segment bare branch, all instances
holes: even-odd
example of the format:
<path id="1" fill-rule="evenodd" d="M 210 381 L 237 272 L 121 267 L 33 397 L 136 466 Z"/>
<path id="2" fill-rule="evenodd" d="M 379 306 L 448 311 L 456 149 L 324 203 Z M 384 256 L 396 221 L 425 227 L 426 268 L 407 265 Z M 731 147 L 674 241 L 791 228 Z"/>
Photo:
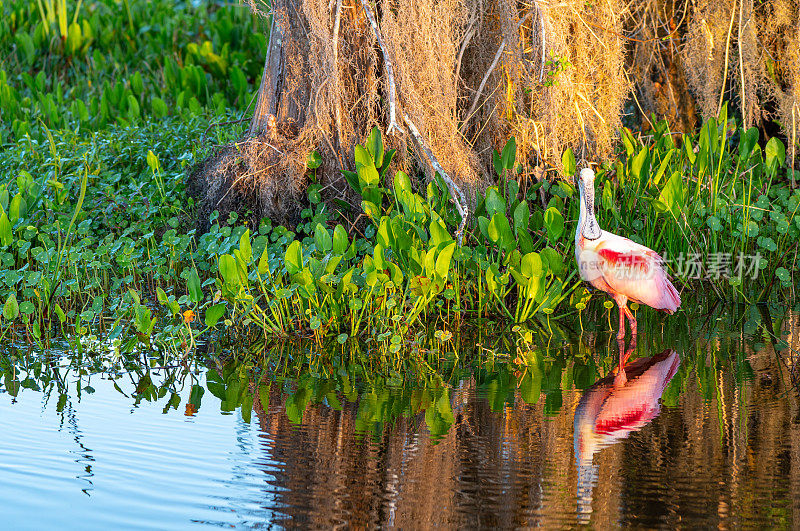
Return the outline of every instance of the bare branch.
<path id="1" fill-rule="evenodd" d="M 396 117 L 396 111 L 397 101 L 395 81 L 392 62 L 387 49 L 380 32 L 376 19 L 369 6 L 367 0 L 361 0 L 362 6 L 373 30 L 377 41 L 382 51 L 389 89 L 389 124 L 387 128 L 387 134 L 401 134 L 405 132 L 397 122 Z"/>
<path id="2" fill-rule="evenodd" d="M 448 186 L 450 193 L 461 219 L 456 235 L 459 246 L 463 244 L 463 234 L 468 216 L 467 205 L 465 197 L 461 190 L 445 171 L 432 151 L 424 140 L 407 113 L 403 112 L 404 120 L 408 127 L 419 149 L 426 155 L 429 160 L 434 172 L 440 174 L 442 178 Z"/>

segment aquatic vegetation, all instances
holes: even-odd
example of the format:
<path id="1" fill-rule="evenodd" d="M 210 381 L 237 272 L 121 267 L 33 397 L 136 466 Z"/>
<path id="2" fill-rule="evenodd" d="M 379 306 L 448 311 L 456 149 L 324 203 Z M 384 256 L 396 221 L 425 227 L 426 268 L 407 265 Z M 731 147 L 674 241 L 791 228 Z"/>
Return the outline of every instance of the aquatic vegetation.
<path id="1" fill-rule="evenodd" d="M 313 152 L 309 186 L 298 226 L 287 228 L 244 212 L 210 216 L 206 234 L 195 231 L 197 210 L 186 189 L 186 169 L 204 157 L 207 141 L 227 143 L 237 130 L 207 127 L 211 118 L 236 120 L 246 107 L 260 73 L 265 43 L 246 10 L 214 4 L 126 3 L 124 11 L 104 2 L 76 5 L 63 26 L 64 3 L 3 3 L 0 43 L 14 50 L 0 72 L 0 175 L 0 337 L 45 346 L 55 337 L 74 338 L 91 335 L 117 342 L 121 353 L 156 348 L 180 359 L 214 333 L 222 337 L 257 332 L 268 339 L 307 338 L 321 344 L 369 340 L 376 353 L 397 353 L 406 350 L 427 327 L 451 335 L 469 323 L 525 324 L 529 328 L 557 336 L 558 320 L 577 318 L 579 328 L 588 327 L 583 313 L 604 310 L 579 283 L 573 263 L 572 225 L 579 216 L 575 185 L 555 174 L 575 175 L 579 168 L 571 151 L 564 152 L 561 169 L 549 168 L 536 182 L 527 181 L 513 136 L 493 158 L 495 185 L 476 191 L 466 229 L 443 181 L 391 169 L 396 152 L 384 149 L 381 133 L 375 129 L 352 153 L 356 171 L 343 176 L 358 201 L 353 205 L 323 199 L 323 187 L 313 179 L 320 155 Z M 678 286 L 710 286 L 719 298 L 763 301 L 772 296 L 793 296 L 798 246 L 800 192 L 790 189 L 783 145 L 778 138 L 759 139 L 757 129 L 744 130 L 724 111 L 695 134 L 674 135 L 663 121 L 648 135 L 624 130 L 619 155 L 597 167 L 599 222 L 661 253 Z"/>

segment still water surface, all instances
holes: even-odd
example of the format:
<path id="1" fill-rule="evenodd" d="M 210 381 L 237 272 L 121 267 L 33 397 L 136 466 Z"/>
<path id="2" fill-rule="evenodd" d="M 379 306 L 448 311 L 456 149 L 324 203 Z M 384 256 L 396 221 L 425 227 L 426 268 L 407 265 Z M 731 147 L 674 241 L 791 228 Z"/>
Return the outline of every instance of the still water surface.
<path id="1" fill-rule="evenodd" d="M 193 379 L 182 370 L 153 370 L 148 374 L 96 373 L 82 376 L 79 393 L 75 373 L 65 371 L 68 356 L 54 356 L 30 374 L 19 367 L 22 354 L 7 351 L 0 358 L 0 513 L 6 529 L 80 528 L 85 529 L 219 527 L 263 528 L 286 527 L 523 527 L 628 526 L 647 527 L 800 527 L 800 412 L 792 378 L 799 343 L 796 311 L 773 323 L 774 342 L 761 326 L 729 320 L 726 324 L 642 334 L 626 371 L 627 383 L 613 374 L 618 346 L 601 334 L 585 336 L 571 346 L 525 348 L 514 365 L 502 357 L 465 368 L 452 367 L 450 380 L 396 386 L 388 379 L 356 377 L 347 369 L 301 369 L 291 378 L 239 378 L 241 367 L 231 363 L 221 372 L 200 368 Z M 18 367 L 12 375 L 8 369 L 16 358 Z"/>

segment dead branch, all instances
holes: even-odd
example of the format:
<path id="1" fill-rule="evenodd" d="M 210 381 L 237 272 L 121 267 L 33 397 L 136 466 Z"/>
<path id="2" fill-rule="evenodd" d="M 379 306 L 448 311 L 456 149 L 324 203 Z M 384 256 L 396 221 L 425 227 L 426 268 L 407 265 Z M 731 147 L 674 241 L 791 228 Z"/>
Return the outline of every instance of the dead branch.
<path id="1" fill-rule="evenodd" d="M 418 147 L 428 158 L 435 173 L 439 173 L 448 186 L 452 198 L 461 218 L 461 222 L 456 232 L 459 247 L 463 242 L 463 232 L 467 221 L 468 215 L 465 196 L 461 190 L 445 171 L 429 147 L 408 115 L 409 114 L 403 113 L 404 119 Z"/>
<path id="2" fill-rule="evenodd" d="M 366 0 L 361 0 L 362 6 L 373 30 L 377 41 L 382 51 L 389 89 L 389 122 L 386 133 L 390 135 L 396 133 L 400 134 L 404 133 L 402 127 L 397 123 L 396 116 L 396 105 L 397 101 L 395 80 L 393 69 L 393 65 L 376 20 Z"/>

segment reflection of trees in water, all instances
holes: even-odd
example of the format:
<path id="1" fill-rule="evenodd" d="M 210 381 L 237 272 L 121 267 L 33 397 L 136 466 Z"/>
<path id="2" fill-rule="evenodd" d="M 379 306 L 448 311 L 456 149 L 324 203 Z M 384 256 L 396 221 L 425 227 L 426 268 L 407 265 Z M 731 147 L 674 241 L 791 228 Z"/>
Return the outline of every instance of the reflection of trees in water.
<path id="1" fill-rule="evenodd" d="M 358 434 L 358 403 L 343 401 L 341 412 L 322 404 L 307 406 L 301 426 L 292 424 L 285 413 L 287 396 L 276 390 L 271 393 L 269 411 L 255 407 L 270 462 L 281 463 L 269 489 L 277 496 L 286 524 L 316 527 L 390 525 L 405 528 L 440 526 L 480 527 L 559 526 L 575 524 L 577 476 L 573 451 L 573 415 L 581 394 L 573 390 L 563 390 L 563 405 L 557 415 L 546 418 L 544 393 L 535 404 L 525 404 L 517 392 L 503 406 L 487 398 L 474 377 L 450 393 L 454 423 L 439 440 L 430 439 L 423 411 Z M 679 373 L 665 393 L 666 406 L 655 420 L 630 437 L 594 455 L 599 484 L 594 490 L 591 523 L 600 528 L 617 525 L 672 526 L 691 521 L 692 525 L 755 526 L 768 524 L 798 527 L 800 523 L 800 482 L 800 435 L 797 393 L 791 389 L 785 356 L 778 357 L 772 344 L 726 336 L 721 339 L 702 340 L 680 349 L 682 360 Z M 789 316 L 780 335 L 799 351 L 796 313 Z M 647 354 L 640 345 L 638 356 Z"/>

